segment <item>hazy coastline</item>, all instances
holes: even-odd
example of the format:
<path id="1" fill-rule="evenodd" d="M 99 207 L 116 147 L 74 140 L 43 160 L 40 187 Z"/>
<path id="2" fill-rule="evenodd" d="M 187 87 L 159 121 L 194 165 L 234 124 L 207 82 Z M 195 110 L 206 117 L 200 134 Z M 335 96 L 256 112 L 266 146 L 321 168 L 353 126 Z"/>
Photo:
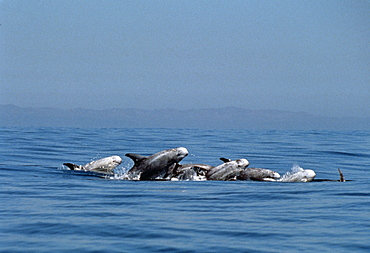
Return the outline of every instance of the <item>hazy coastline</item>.
<path id="1" fill-rule="evenodd" d="M 158 109 L 148 110 L 128 108 L 126 109 L 116 109 L 98 110 L 78 108 L 74 109 L 20 107 L 13 105 L 0 105 L 0 125 L 5 127 L 10 126 L 17 126 L 24 127 L 33 126 L 56 127 L 81 127 L 106 128 L 110 127 L 125 128 L 185 128 L 216 129 L 264 129 L 327 130 L 370 130 L 370 118 L 348 117 L 328 117 L 300 112 L 294 112 L 275 110 L 251 110 L 235 107 L 195 109 L 187 110 L 165 109 Z"/>

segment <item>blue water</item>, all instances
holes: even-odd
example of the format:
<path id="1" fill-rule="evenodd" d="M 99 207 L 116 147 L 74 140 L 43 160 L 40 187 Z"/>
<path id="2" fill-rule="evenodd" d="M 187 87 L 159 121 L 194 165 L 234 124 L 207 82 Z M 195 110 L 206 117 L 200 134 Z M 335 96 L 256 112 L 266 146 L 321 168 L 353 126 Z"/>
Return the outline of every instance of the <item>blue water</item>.
<path id="1" fill-rule="evenodd" d="M 370 131 L 337 132 L 331 131 L 278 131 L 218 130 L 154 129 L 88 129 L 66 128 L 0 128 L 0 251 L 5 252 L 90 252 L 96 251 L 117 252 L 370 252 Z M 295 164 L 315 171 L 318 179 L 339 179 L 337 168 L 341 169 L 348 182 L 327 182 L 293 183 L 238 181 L 132 181 L 102 178 L 97 176 L 65 170 L 62 165 L 63 161 L 84 164 L 92 160 L 118 154 L 123 158 L 122 169 L 132 167 L 132 161 L 123 155 L 128 152 L 149 155 L 162 150 L 180 146 L 186 147 L 190 152 L 182 163 L 204 163 L 212 165 L 220 165 L 219 157 L 227 157 L 232 159 L 247 158 L 251 166 L 271 169 L 283 175 Z"/>

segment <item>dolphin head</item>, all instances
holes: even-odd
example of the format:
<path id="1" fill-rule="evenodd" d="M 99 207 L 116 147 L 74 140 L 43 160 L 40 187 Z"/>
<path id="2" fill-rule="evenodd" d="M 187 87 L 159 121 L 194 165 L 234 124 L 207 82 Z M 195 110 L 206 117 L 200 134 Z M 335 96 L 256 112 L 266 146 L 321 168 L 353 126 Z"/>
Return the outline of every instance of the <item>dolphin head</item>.
<path id="1" fill-rule="evenodd" d="M 281 177 L 279 173 L 275 172 L 272 172 L 271 178 L 272 177 L 274 179 L 279 179 Z"/>
<path id="2" fill-rule="evenodd" d="M 112 163 L 116 165 L 117 166 L 122 163 L 122 158 L 119 156 L 114 156 L 110 157 L 112 158 Z"/>
<path id="3" fill-rule="evenodd" d="M 313 170 L 308 169 L 306 170 L 305 170 L 302 172 L 303 176 L 302 181 L 305 182 L 310 182 L 315 178 L 316 174 Z"/>
<path id="4" fill-rule="evenodd" d="M 186 148 L 182 147 L 178 147 L 177 149 L 176 147 L 176 154 L 178 158 L 182 159 L 188 155 L 188 150 Z"/>
<path id="5" fill-rule="evenodd" d="M 240 159 L 236 160 L 236 162 L 238 167 L 245 168 L 249 166 L 249 161 L 246 159 Z"/>

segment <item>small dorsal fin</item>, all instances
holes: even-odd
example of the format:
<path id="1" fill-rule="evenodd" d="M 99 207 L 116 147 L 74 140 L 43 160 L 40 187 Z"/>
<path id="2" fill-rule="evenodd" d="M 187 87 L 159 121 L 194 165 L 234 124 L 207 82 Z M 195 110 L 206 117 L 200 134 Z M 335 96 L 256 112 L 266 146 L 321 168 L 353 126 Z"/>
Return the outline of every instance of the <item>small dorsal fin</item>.
<path id="1" fill-rule="evenodd" d="M 232 161 L 231 159 L 225 158 L 221 158 L 219 159 L 225 163 Z"/>
<path id="2" fill-rule="evenodd" d="M 340 175 L 340 180 L 338 181 L 342 182 L 345 182 L 345 179 L 343 174 L 339 168 L 338 167 L 338 171 Z"/>
<path id="3" fill-rule="evenodd" d="M 128 153 L 124 155 L 130 158 L 134 161 L 135 164 L 140 161 L 146 158 L 146 156 L 142 156 L 142 155 L 132 153 Z"/>

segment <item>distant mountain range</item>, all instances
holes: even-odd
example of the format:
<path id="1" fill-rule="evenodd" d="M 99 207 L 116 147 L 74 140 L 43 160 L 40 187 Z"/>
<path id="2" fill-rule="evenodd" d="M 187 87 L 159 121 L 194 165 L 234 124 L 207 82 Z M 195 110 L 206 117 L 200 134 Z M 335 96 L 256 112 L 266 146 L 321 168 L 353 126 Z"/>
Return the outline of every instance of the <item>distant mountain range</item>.
<path id="1" fill-rule="evenodd" d="M 370 130 L 370 118 L 347 117 L 343 118 L 327 117 L 300 112 L 293 112 L 274 110 L 251 110 L 233 107 L 229 107 L 217 109 L 200 109 L 182 110 L 168 109 L 152 110 L 130 109 L 115 109 L 103 110 L 81 109 L 36 108 L 24 108 L 13 105 L 0 105 L 0 126 L 16 126 L 25 127 L 32 126 L 61 127 L 124 128 L 185 128 L 216 129 L 285 129 L 308 130 Z"/>

